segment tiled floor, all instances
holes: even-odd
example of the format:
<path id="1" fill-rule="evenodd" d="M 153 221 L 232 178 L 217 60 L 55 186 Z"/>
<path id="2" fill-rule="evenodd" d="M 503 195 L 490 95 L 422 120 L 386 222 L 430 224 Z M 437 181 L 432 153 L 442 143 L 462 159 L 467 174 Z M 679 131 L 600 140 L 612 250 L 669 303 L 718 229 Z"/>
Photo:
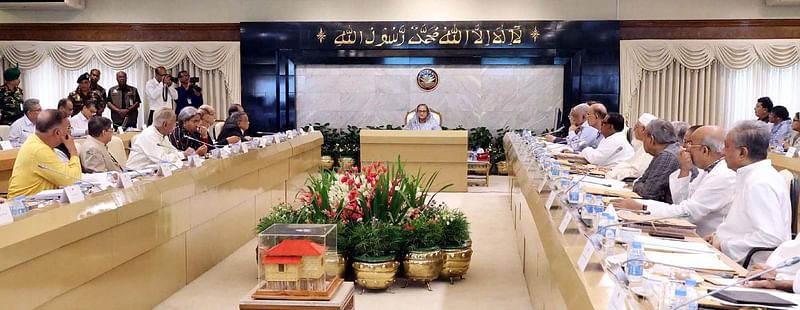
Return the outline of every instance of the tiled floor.
<path id="1" fill-rule="evenodd" d="M 509 183 L 507 177 L 491 176 L 489 187 L 469 187 L 469 193 L 445 193 L 437 195 L 437 200 L 444 201 L 450 206 L 462 209 L 470 219 L 474 251 L 470 269 L 465 279 L 452 285 L 442 280 L 432 283 L 433 291 L 428 291 L 421 285 L 402 288 L 397 285 L 389 292 L 369 292 L 355 297 L 356 310 L 375 309 L 387 310 L 400 309 L 501 309 L 505 310 L 520 309 L 532 309 L 522 273 L 521 261 L 517 253 L 508 197 L 504 192 Z M 219 264 L 157 306 L 156 309 L 236 309 L 239 302 L 256 284 L 257 269 L 254 256 L 255 240 L 251 240 Z"/>

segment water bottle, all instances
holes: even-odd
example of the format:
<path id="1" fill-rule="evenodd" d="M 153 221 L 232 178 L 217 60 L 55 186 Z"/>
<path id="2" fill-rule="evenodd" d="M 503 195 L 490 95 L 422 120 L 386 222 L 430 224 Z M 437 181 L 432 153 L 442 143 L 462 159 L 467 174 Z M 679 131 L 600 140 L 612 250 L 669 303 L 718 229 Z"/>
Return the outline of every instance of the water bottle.
<path id="1" fill-rule="evenodd" d="M 698 296 L 696 285 L 697 285 L 696 280 L 692 278 L 688 278 L 685 282 L 686 298 L 684 302 L 697 298 Z M 686 306 L 687 310 L 698 310 L 699 306 L 697 301 L 692 301 Z"/>
<path id="2" fill-rule="evenodd" d="M 682 285 L 678 285 L 675 289 L 671 302 L 670 309 L 674 310 L 679 309 L 686 309 L 686 307 L 676 308 L 679 306 L 683 304 L 687 299 L 687 292 L 686 288 Z"/>
<path id="3" fill-rule="evenodd" d="M 594 199 L 592 194 L 585 194 L 584 197 L 584 203 L 583 212 L 581 212 L 581 218 L 582 220 L 590 225 L 592 225 L 593 216 L 594 208 L 592 205 Z"/>
<path id="4" fill-rule="evenodd" d="M 642 283 L 644 260 L 644 251 L 642 245 L 640 241 L 634 241 L 628 249 L 626 269 L 626 274 L 631 285 L 638 284 Z"/>
<path id="5" fill-rule="evenodd" d="M 564 169 L 560 171 L 560 186 L 562 191 L 566 191 L 569 187 L 571 183 L 571 180 L 569 172 L 567 169 Z"/>
<path id="6" fill-rule="evenodd" d="M 557 161 L 553 161 L 551 165 L 551 175 L 554 179 L 558 177 L 560 173 L 561 169 L 560 168 L 560 163 Z"/>
<path id="7" fill-rule="evenodd" d="M 11 210 L 12 217 L 16 218 L 21 216 L 28 212 L 28 209 L 24 202 L 24 201 L 26 197 L 24 196 L 19 196 L 14 198 L 10 207 L 10 212 Z"/>
<path id="8" fill-rule="evenodd" d="M 614 249 L 616 242 L 616 227 L 607 227 L 614 224 L 614 218 L 609 214 L 604 212 L 603 215 L 604 219 L 603 224 L 604 228 L 602 229 L 603 245 L 603 249 L 607 257 L 608 256 L 614 255 Z"/>
<path id="9" fill-rule="evenodd" d="M 600 232 L 596 230 L 598 230 L 600 225 L 602 225 L 601 221 L 605 220 L 604 216 L 603 218 L 603 213 L 604 209 L 602 205 L 598 205 L 598 200 L 602 200 L 600 196 L 594 196 L 594 201 L 592 204 L 593 210 L 592 215 L 593 213 L 593 223 L 595 223 L 595 231 Z"/>
<path id="10" fill-rule="evenodd" d="M 578 181 L 572 180 L 570 184 L 568 195 L 568 201 L 570 204 L 574 204 L 576 205 L 581 203 L 581 195 L 580 186 Z"/>

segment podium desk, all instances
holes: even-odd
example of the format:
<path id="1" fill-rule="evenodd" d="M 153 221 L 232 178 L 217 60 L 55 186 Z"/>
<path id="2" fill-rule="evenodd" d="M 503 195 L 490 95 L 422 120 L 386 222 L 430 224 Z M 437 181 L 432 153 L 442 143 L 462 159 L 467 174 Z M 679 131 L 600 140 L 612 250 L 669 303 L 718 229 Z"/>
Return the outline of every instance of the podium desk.
<path id="1" fill-rule="evenodd" d="M 438 170 L 439 174 L 431 190 L 437 190 L 446 184 L 453 184 L 444 191 L 453 192 L 467 192 L 467 131 L 421 131 L 399 130 L 361 130 L 360 134 L 361 152 L 361 166 L 376 162 L 395 163 L 399 157 L 405 168 L 409 173 L 414 174 L 419 170 L 428 177 Z"/>
<path id="2" fill-rule="evenodd" d="M 287 193 L 287 182 L 317 172 L 322 142 L 321 133 L 312 133 L 300 138 L 223 159 L 205 161 L 202 167 L 178 169 L 169 177 L 148 176 L 126 189 L 110 189 L 87 196 L 84 201 L 70 204 L 55 203 L 33 211 L 11 223 L 0 227 L 0 304 L 6 309 L 150 309 L 215 265 L 255 236 L 254 228 L 258 220 L 269 213 L 272 206 L 293 197 L 294 193 Z M 255 279 L 256 264 L 253 260 L 253 275 Z M 317 158 L 313 166 L 310 158 Z"/>

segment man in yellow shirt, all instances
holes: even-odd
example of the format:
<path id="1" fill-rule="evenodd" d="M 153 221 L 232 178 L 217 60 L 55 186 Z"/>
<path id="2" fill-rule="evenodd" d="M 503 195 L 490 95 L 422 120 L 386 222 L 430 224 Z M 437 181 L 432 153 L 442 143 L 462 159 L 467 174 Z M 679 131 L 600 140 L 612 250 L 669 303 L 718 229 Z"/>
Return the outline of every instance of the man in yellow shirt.
<path id="1" fill-rule="evenodd" d="M 33 195 L 45 190 L 54 189 L 75 183 L 81 176 L 81 167 L 74 141 L 70 134 L 70 122 L 67 116 L 55 109 L 49 109 L 40 113 L 36 121 L 36 133 L 30 136 L 22 146 L 17 156 L 9 183 L 8 197 L 13 198 L 19 196 Z M 63 142 L 71 155 L 69 163 L 65 164 L 57 158 L 54 148 Z"/>

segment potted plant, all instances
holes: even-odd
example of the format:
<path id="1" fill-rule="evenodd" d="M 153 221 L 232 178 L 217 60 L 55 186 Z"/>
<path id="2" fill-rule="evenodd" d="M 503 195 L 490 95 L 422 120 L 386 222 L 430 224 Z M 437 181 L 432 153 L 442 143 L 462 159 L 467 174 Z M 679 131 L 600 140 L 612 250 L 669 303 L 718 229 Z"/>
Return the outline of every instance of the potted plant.
<path id="1" fill-rule="evenodd" d="M 473 251 L 471 248 L 471 243 L 469 233 L 469 223 L 465 215 L 459 210 L 455 210 L 444 207 L 440 209 L 440 222 L 443 230 L 440 245 L 442 249 L 443 265 L 439 277 L 443 279 L 449 279 L 452 285 L 455 278 L 463 278 L 463 275 L 468 271 Z"/>
<path id="2" fill-rule="evenodd" d="M 340 130 L 338 136 L 339 140 L 338 149 L 340 156 L 339 160 L 340 168 L 343 170 L 347 170 L 354 166 L 357 161 L 360 150 L 360 129 L 356 126 L 348 125 L 346 129 Z"/>
<path id="3" fill-rule="evenodd" d="M 365 289 L 388 289 L 395 281 L 395 277 L 399 264 L 396 259 L 396 254 L 400 247 L 401 231 L 399 226 L 376 220 L 353 224 L 350 232 L 349 243 L 352 250 L 353 266 L 356 278 L 355 282 Z"/>
<path id="4" fill-rule="evenodd" d="M 496 135 L 494 138 L 491 154 L 490 153 L 491 162 L 496 165 L 497 173 L 504 175 L 508 174 L 508 165 L 506 159 L 505 151 L 503 141 L 505 135 L 509 130 L 508 126 L 503 128 L 497 129 Z"/>
<path id="5" fill-rule="evenodd" d="M 323 144 L 321 148 L 321 167 L 324 169 L 331 169 L 333 166 L 336 154 L 336 147 L 338 143 L 338 136 L 334 130 L 330 128 L 330 123 L 319 124 L 321 123 L 315 123 L 309 126 L 320 132 L 323 136 Z"/>
<path id="6" fill-rule="evenodd" d="M 439 218 L 438 212 L 435 207 L 428 205 L 424 205 L 421 207 L 410 210 L 408 218 L 403 225 L 403 238 L 406 251 L 404 254 L 403 265 L 406 278 L 411 281 L 419 281 L 424 282 L 429 290 L 431 290 L 429 283 L 438 277 L 442 267 L 442 253 L 439 246 L 443 237 L 443 226 Z"/>

